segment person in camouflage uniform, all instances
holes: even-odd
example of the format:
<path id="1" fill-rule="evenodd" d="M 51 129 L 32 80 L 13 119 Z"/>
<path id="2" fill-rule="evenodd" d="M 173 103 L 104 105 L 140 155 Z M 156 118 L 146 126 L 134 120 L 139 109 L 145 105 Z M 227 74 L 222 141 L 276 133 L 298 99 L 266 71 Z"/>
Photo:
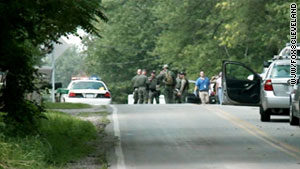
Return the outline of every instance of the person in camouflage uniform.
<path id="1" fill-rule="evenodd" d="M 137 104 L 139 99 L 138 92 L 138 87 L 139 87 L 137 83 L 137 78 L 141 75 L 142 71 L 143 70 L 139 69 L 137 71 L 137 75 L 134 76 L 131 81 L 133 86 L 134 91 L 133 92 L 134 104 Z"/>
<path id="2" fill-rule="evenodd" d="M 146 74 L 146 70 L 143 70 L 142 74 L 139 77 L 138 75 L 137 82 L 138 88 L 139 104 L 147 104 L 148 101 L 147 86 L 149 84 L 148 77 L 144 74 Z"/>
<path id="3" fill-rule="evenodd" d="M 152 105 L 155 98 L 156 104 L 159 104 L 159 98 L 160 94 L 159 87 L 159 82 L 157 78 L 156 77 L 156 72 L 154 69 L 151 73 L 151 76 L 148 78 L 149 82 L 149 94 L 150 102 Z"/>
<path id="4" fill-rule="evenodd" d="M 161 83 L 163 86 L 163 93 L 165 98 L 165 102 L 168 104 L 170 103 L 174 103 L 174 91 L 176 82 L 176 78 L 174 73 L 168 69 L 168 65 L 164 65 L 163 68 L 163 69 L 157 77 L 161 82 Z"/>
<path id="5" fill-rule="evenodd" d="M 189 87 L 189 83 L 187 77 L 186 79 L 185 74 L 184 72 L 180 72 L 180 86 L 179 90 L 177 94 L 178 95 L 179 103 L 185 103 L 186 101 L 185 99 L 187 95 Z"/>

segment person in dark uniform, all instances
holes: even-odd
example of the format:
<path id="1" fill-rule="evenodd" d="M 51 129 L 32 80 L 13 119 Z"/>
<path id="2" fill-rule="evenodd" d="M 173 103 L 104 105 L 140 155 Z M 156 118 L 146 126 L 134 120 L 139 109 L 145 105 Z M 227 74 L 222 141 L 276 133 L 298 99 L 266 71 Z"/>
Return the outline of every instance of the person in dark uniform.
<path id="1" fill-rule="evenodd" d="M 189 87 L 189 82 L 187 78 L 184 76 L 187 75 L 183 72 L 180 72 L 180 86 L 179 90 L 177 94 L 179 98 L 180 103 L 185 103 L 186 101 L 186 99 L 185 99 L 187 95 Z"/>
<path id="2" fill-rule="evenodd" d="M 142 74 L 139 77 L 138 75 L 137 82 L 138 88 L 139 104 L 147 104 L 148 99 L 147 88 L 146 90 L 148 83 L 149 85 L 148 77 L 144 74 L 146 74 L 146 70 L 143 70 Z"/>
<path id="3" fill-rule="evenodd" d="M 142 71 L 143 70 L 139 69 L 137 71 L 137 75 L 134 76 L 131 81 L 133 86 L 133 90 L 134 88 L 133 92 L 134 104 L 137 104 L 138 102 L 139 97 L 138 94 L 138 89 L 137 78 L 141 75 Z"/>
<path id="4" fill-rule="evenodd" d="M 149 94 L 150 102 L 152 105 L 155 98 L 156 104 L 159 104 L 159 99 L 160 93 L 159 89 L 158 85 L 159 87 L 159 82 L 156 77 L 156 72 L 154 69 L 151 73 L 151 76 L 149 78 Z"/>

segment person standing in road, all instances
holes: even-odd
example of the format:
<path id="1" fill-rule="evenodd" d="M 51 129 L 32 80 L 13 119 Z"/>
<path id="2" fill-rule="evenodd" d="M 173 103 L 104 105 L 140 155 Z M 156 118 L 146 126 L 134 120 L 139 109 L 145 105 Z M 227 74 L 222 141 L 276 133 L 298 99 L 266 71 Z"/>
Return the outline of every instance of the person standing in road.
<path id="1" fill-rule="evenodd" d="M 170 103 L 174 103 L 174 91 L 176 82 L 176 78 L 173 72 L 168 69 L 168 65 L 164 65 L 163 68 L 163 69 L 157 77 L 161 83 L 161 84 L 165 85 L 163 87 L 163 93 L 165 98 L 165 102 L 168 104 Z"/>
<path id="2" fill-rule="evenodd" d="M 184 72 L 180 72 L 179 76 L 180 78 L 180 86 L 179 90 L 177 94 L 178 95 L 179 103 L 183 103 L 187 102 L 185 100 L 187 93 L 187 92 L 189 88 L 189 84 L 188 80 L 185 76 L 185 73 Z"/>
<path id="3" fill-rule="evenodd" d="M 137 83 L 137 80 L 140 75 L 141 75 L 142 71 L 143 70 L 139 69 L 137 71 L 137 75 L 134 76 L 131 81 L 133 86 L 134 91 L 133 89 L 133 94 L 134 104 L 137 104 L 138 102 L 139 97 L 138 94 L 138 87 L 139 87 Z"/>
<path id="4" fill-rule="evenodd" d="M 210 81 L 208 77 L 205 77 L 204 73 L 202 70 L 200 73 L 200 77 L 196 80 L 196 84 L 195 86 L 194 93 L 196 93 L 197 89 L 199 90 L 199 94 L 201 101 L 202 104 L 206 104 L 209 103 L 209 92 L 208 94 L 209 89 Z"/>
<path id="5" fill-rule="evenodd" d="M 222 105 L 223 99 L 222 84 L 222 72 L 220 72 L 219 75 L 218 79 L 216 81 L 216 90 L 215 90 L 217 95 L 218 95 L 219 104 Z"/>
<path id="6" fill-rule="evenodd" d="M 148 83 L 149 85 L 148 78 L 146 75 L 146 71 L 145 68 L 142 72 L 142 73 L 139 77 L 138 75 L 137 82 L 138 88 L 139 104 L 146 104 L 147 102 L 147 88 L 146 90 Z"/>
<path id="7" fill-rule="evenodd" d="M 158 85 L 159 85 L 158 81 L 156 77 L 156 72 L 154 69 L 151 73 L 151 76 L 149 78 L 149 94 L 150 102 L 152 105 L 155 98 L 156 104 L 159 104 L 159 100 L 160 92 L 158 89 Z"/>

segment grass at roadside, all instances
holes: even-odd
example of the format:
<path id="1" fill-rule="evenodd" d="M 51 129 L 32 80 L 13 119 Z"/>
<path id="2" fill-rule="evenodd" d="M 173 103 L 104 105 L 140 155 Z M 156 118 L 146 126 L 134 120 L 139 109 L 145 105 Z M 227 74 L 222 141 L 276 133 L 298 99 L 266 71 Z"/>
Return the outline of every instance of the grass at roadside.
<path id="1" fill-rule="evenodd" d="M 78 113 L 78 116 L 83 117 L 96 116 L 94 115 L 102 116 L 106 116 L 110 113 L 106 111 L 101 111 L 99 112 L 82 112 Z"/>
<path id="2" fill-rule="evenodd" d="M 91 108 L 92 106 L 87 104 L 77 103 L 59 103 L 45 102 L 44 104 L 45 108 L 50 109 L 78 109 Z"/>
<path id="3" fill-rule="evenodd" d="M 42 134 L 35 136 L 27 136 L 26 138 L 14 137 L 13 138 L 4 136 L 0 130 L 0 168 L 7 169 L 13 168 L 32 169 L 57 169 L 59 168 L 68 162 L 78 159 L 85 156 L 93 151 L 92 145 L 87 143 L 96 139 L 97 135 L 97 130 L 91 122 L 81 120 L 66 114 L 59 112 L 50 111 L 50 112 L 45 113 L 48 119 L 43 119 L 39 131 Z"/>

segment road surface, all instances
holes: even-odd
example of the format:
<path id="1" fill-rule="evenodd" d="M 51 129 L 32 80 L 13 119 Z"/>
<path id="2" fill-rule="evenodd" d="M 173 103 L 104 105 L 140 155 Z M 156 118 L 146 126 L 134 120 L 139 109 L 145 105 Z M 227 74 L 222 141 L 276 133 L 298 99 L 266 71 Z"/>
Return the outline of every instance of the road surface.
<path id="1" fill-rule="evenodd" d="M 111 157 L 112 169 L 300 169 L 300 128 L 296 126 L 290 126 L 288 123 L 288 117 L 280 116 L 273 118 L 271 122 L 262 123 L 259 119 L 259 111 L 257 107 L 228 106 L 212 105 L 197 105 L 187 104 L 177 105 L 117 105 L 113 106 L 112 122 L 108 131 L 120 138 L 115 150 Z"/>

